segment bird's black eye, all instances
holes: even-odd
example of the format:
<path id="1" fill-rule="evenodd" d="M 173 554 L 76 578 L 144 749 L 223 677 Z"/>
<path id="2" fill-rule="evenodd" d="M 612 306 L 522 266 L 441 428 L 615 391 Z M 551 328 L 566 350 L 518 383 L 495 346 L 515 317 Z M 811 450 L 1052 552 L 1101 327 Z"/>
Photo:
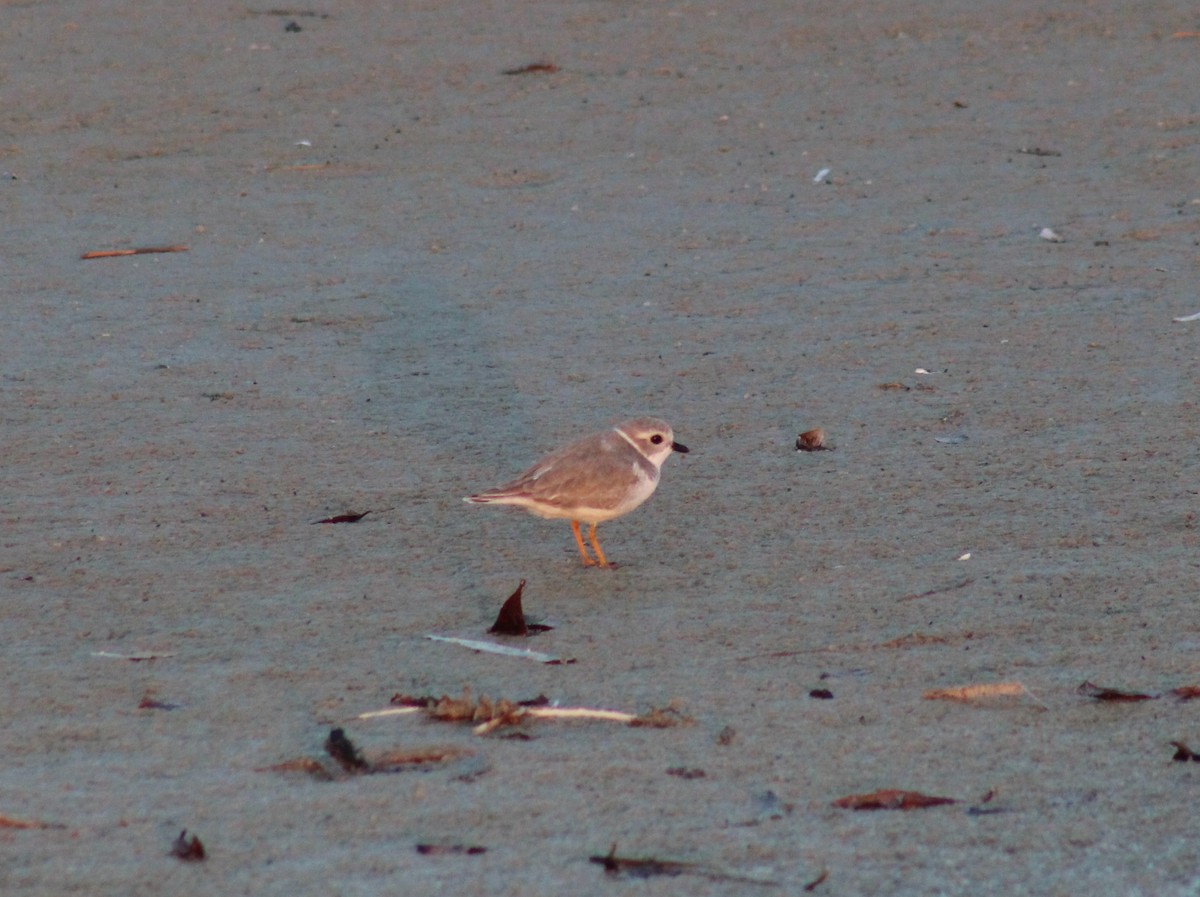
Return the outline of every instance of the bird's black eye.
<path id="1" fill-rule="evenodd" d="M 663 442 L 664 438 L 661 434 L 654 434 L 650 439 L 651 443 L 655 445 L 659 445 Z"/>

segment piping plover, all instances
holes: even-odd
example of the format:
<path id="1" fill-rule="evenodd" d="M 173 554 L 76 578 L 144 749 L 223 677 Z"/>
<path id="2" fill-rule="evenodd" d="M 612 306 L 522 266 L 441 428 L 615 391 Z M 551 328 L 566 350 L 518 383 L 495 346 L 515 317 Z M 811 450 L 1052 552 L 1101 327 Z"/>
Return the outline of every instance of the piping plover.
<path id="1" fill-rule="evenodd" d="M 541 517 L 568 519 L 585 566 L 609 567 L 596 536 L 597 525 L 628 513 L 647 500 L 657 487 L 661 465 L 674 452 L 688 453 L 687 447 L 674 441 L 671 427 L 662 420 L 641 416 L 624 422 L 609 430 L 584 437 L 542 458 L 517 478 L 503 485 L 462 499 L 469 503 L 515 505 Z M 590 524 L 589 539 L 595 553 L 595 560 L 588 555 L 580 529 L 581 522 Z"/>

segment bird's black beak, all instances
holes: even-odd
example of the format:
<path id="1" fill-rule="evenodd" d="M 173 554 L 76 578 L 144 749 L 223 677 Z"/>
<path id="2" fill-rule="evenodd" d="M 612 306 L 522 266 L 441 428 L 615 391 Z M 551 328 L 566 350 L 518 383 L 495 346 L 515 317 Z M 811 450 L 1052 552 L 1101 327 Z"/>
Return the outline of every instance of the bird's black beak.
<path id="1" fill-rule="evenodd" d="M 678 442 L 672 442 L 672 449 L 677 452 L 682 453 L 688 453 L 689 449 L 684 445 Z"/>

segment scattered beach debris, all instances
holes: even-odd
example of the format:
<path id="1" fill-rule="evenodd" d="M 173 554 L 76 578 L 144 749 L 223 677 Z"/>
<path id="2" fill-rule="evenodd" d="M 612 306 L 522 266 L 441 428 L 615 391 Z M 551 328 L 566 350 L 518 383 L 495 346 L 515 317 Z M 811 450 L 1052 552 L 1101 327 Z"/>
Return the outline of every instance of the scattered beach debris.
<path id="1" fill-rule="evenodd" d="M 957 803 L 955 799 L 928 795 L 918 792 L 895 789 L 884 789 L 866 794 L 852 795 L 833 801 L 833 806 L 853 810 L 910 810 Z"/>
<path id="2" fill-rule="evenodd" d="M 1117 702 L 1137 702 L 1156 699 L 1160 696 L 1146 693 L 1133 692 L 1112 688 L 1098 686 L 1086 680 L 1077 688 L 1077 692 L 1082 695 L 1093 698 L 1098 701 Z"/>
<path id="3" fill-rule="evenodd" d="M 965 443 L 969 440 L 969 436 L 963 432 L 951 435 L 935 437 L 935 441 L 941 444 L 950 445 L 957 445 Z"/>
<path id="4" fill-rule="evenodd" d="M 330 524 L 357 523 L 373 511 L 368 510 L 360 513 L 350 512 L 313 521 L 313 525 L 322 524 Z"/>
<path id="5" fill-rule="evenodd" d="M 341 728 L 333 728 L 324 744 L 325 751 L 336 767 L 316 758 L 308 757 L 295 758 L 255 770 L 274 772 L 303 772 L 321 780 L 330 781 L 359 775 L 393 773 L 408 769 L 420 769 L 441 765 L 473 756 L 475 751 L 456 747 L 438 746 L 413 749 L 395 749 L 371 756 L 364 755 Z"/>
<path id="6" fill-rule="evenodd" d="M 517 67 L 504 70 L 502 74 L 510 76 L 539 73 L 551 74 L 559 71 L 559 66 L 553 63 L 545 61 L 531 63 Z"/>
<path id="7" fill-rule="evenodd" d="M 331 14 L 312 10 L 285 8 L 273 8 L 265 10 L 246 10 L 246 15 L 257 16 L 270 16 L 300 18 L 304 17 L 311 18 L 327 19 L 331 18 Z"/>
<path id="8" fill-rule="evenodd" d="M 186 834 L 188 830 L 184 829 L 173 843 L 169 854 L 183 861 L 203 861 L 206 857 L 206 851 L 198 836 L 194 835 L 189 839 Z"/>
<path id="9" fill-rule="evenodd" d="M 1200 320 L 1200 312 L 1199 312 L 1188 315 L 1179 317 L 1174 317 L 1172 321 L 1179 322 L 1188 322 Z"/>
<path id="10" fill-rule="evenodd" d="M 959 589 L 971 585 L 974 581 L 973 577 L 968 577 L 950 585 L 931 589 L 921 593 L 914 593 L 906 595 L 895 600 L 899 601 L 906 601 L 915 600 L 932 596 Z"/>
<path id="11" fill-rule="evenodd" d="M 398 694 L 392 698 L 392 703 L 398 705 L 397 711 L 402 713 L 423 711 L 427 717 L 437 721 L 475 723 L 474 733 L 480 735 L 487 734 L 503 726 L 514 726 L 529 720 L 549 719 L 558 720 L 597 720 L 623 723 L 635 727 L 664 728 L 691 725 L 694 721 L 672 706 L 651 710 L 641 715 L 618 711 L 581 707 L 552 707 L 546 697 L 540 695 L 532 701 L 516 702 L 505 699 L 494 701 L 482 695 L 478 700 L 472 699 L 471 689 L 466 687 L 461 698 L 441 697 L 416 697 Z M 373 711 L 359 715 L 359 719 L 396 715 L 388 711 Z"/>
<path id="12" fill-rule="evenodd" d="M 1065 238 L 1064 238 L 1051 228 L 1045 227 L 1039 233 L 1040 238 L 1049 242 L 1060 243 L 1065 242 Z"/>
<path id="13" fill-rule="evenodd" d="M 1050 709 L 1033 694 L 1023 683 L 1016 681 L 976 684 L 956 687 L 926 690 L 921 697 L 927 700 L 945 700 L 966 703 L 978 703 L 1002 699 L 1028 697 L 1043 709 Z"/>
<path id="14" fill-rule="evenodd" d="M 615 842 L 607 855 L 591 855 L 588 861 L 603 866 L 606 874 L 612 876 L 624 875 L 630 878 L 648 878 L 662 876 L 696 875 L 710 880 L 767 886 L 778 886 L 779 882 L 772 880 L 734 874 L 705 864 L 646 857 L 635 858 L 617 856 Z"/>
<path id="15" fill-rule="evenodd" d="M 995 815 L 1014 811 L 1010 808 L 1001 806 L 988 806 L 996 796 L 997 792 L 995 788 L 990 788 L 979 800 L 976 804 L 967 808 L 966 813 L 972 816 Z"/>
<path id="16" fill-rule="evenodd" d="M 831 169 L 827 167 L 819 170 L 813 178 L 813 184 L 827 183 L 831 170 Z"/>
<path id="17" fill-rule="evenodd" d="M 810 690 L 808 694 L 810 698 L 822 700 L 832 700 L 834 697 L 832 690 L 820 688 Z"/>
<path id="18" fill-rule="evenodd" d="M 1177 687 L 1163 694 L 1134 692 L 1099 686 L 1086 680 L 1077 689 L 1078 693 L 1100 701 L 1123 702 L 1138 702 L 1148 700 L 1155 700 L 1168 696 L 1182 702 L 1187 701 L 1200 697 L 1200 686 L 1191 685 Z"/>
<path id="19" fill-rule="evenodd" d="M 68 827 L 63 824 L 51 823 L 39 820 L 24 819 L 10 816 L 6 814 L 0 813 L 0 829 L 34 830 L 55 829 L 64 829 Z"/>
<path id="20" fill-rule="evenodd" d="M 921 647 L 940 644 L 949 644 L 954 640 L 954 636 L 931 635 L 924 633 L 911 633 L 907 635 L 897 637 L 872 647 L 891 649 L 906 649 L 914 647 Z M 962 635 L 963 638 L 972 638 L 974 634 L 969 632 Z"/>
<path id="21" fill-rule="evenodd" d="M 142 247 L 130 249 L 89 251 L 84 253 L 80 256 L 81 260 L 87 260 L 105 258 L 130 256 L 144 254 L 189 252 L 189 247 L 185 245 L 149 247 Z"/>
<path id="22" fill-rule="evenodd" d="M 526 579 L 521 579 L 517 588 L 505 601 L 492 627 L 488 630 L 489 634 L 516 636 L 529 636 L 534 634 L 551 630 L 555 627 L 543 624 L 531 624 L 526 621 L 523 610 L 522 601 L 523 590 L 526 584 Z"/>
<path id="23" fill-rule="evenodd" d="M 166 653 L 140 652 L 132 654 L 123 654 L 104 651 L 93 651 L 90 656 L 108 659 L 128 660 L 132 662 L 151 661 L 175 656 L 175 653 Z"/>
<path id="24" fill-rule="evenodd" d="M 147 690 L 143 695 L 138 704 L 138 709 L 147 709 L 171 711 L 179 709 L 181 705 L 162 701 L 156 699 L 154 690 Z"/>
<path id="25" fill-rule="evenodd" d="M 420 843 L 415 846 L 417 853 L 426 856 L 461 855 L 480 855 L 488 852 L 486 847 L 475 845 L 453 844 L 438 844 Z"/>
<path id="26" fill-rule="evenodd" d="M 454 644 L 477 651 L 531 660 L 541 663 L 554 665 L 576 663 L 574 658 L 563 658 L 545 653 L 488 642 L 475 639 L 429 634 L 425 638 L 435 641 Z"/>
<path id="27" fill-rule="evenodd" d="M 356 774 L 369 771 L 370 766 L 353 743 L 346 735 L 342 728 L 333 728 L 330 733 L 324 745 L 327 754 L 344 770 L 349 773 Z"/>
<path id="28" fill-rule="evenodd" d="M 1170 741 L 1171 746 L 1175 747 L 1176 751 L 1172 758 L 1173 761 L 1180 762 L 1200 762 L 1200 755 L 1191 750 L 1186 743 L 1179 741 Z"/>
<path id="29" fill-rule="evenodd" d="M 827 450 L 832 448 L 826 445 L 826 433 L 822 428 L 818 427 L 801 433 L 796 437 L 796 450 L 809 452 Z"/>
<path id="30" fill-rule="evenodd" d="M 820 873 L 817 878 L 808 883 L 803 886 L 803 890 L 806 892 L 812 892 L 828 879 L 830 873 L 827 869 L 823 869 Z"/>
<path id="31" fill-rule="evenodd" d="M 526 579 L 521 579 L 516 589 L 505 601 L 492 627 L 487 631 L 491 634 L 518 636 L 529 636 L 529 629 L 524 616 L 522 605 L 522 594 L 526 583 Z"/>

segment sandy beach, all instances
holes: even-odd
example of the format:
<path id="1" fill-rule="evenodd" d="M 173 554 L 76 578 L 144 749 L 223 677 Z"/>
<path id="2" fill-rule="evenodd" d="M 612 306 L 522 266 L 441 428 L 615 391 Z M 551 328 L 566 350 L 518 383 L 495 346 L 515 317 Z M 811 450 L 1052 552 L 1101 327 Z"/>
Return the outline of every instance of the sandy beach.
<path id="1" fill-rule="evenodd" d="M 1193 4 L 893 2 L 836 4 L 563 2 L 255 5 L 67 1 L 1 4 L 2 404 L 0 891 L 12 895 L 554 895 L 796 893 L 823 895 L 1197 895 L 1200 882 L 1194 811 L 1200 764 L 1172 758 L 1179 742 L 1200 750 L 1200 701 L 1173 690 L 1200 685 L 1197 387 L 1200 313 L 1200 18 Z M 690 452 L 666 463 L 656 495 L 600 530 L 613 570 L 582 568 L 568 524 L 461 503 L 573 437 L 642 413 L 667 419 Z M 460 698 L 652 713 L 666 726 L 529 718 L 487 733 L 421 713 L 362 719 L 400 695 Z M 487 635 L 501 604 L 522 579 L 527 617 L 555 628 L 524 640 Z M 912 810 L 852 810 L 834 801 L 894 788 L 955 801 Z M 557 656 L 558 665 L 473 650 L 428 636 L 487 640 Z M 347 771 L 324 748 L 339 727 L 372 768 Z M 825 429 L 832 451 L 797 452 L 798 432 Z M 201 862 L 172 855 L 182 830 L 203 842 Z M 1085 681 L 1145 698 L 1107 701 L 1078 689 Z M 86 252 L 174 247 L 182 250 L 82 259 Z M 969 700 L 929 699 L 929 690 L 967 687 Z"/>

